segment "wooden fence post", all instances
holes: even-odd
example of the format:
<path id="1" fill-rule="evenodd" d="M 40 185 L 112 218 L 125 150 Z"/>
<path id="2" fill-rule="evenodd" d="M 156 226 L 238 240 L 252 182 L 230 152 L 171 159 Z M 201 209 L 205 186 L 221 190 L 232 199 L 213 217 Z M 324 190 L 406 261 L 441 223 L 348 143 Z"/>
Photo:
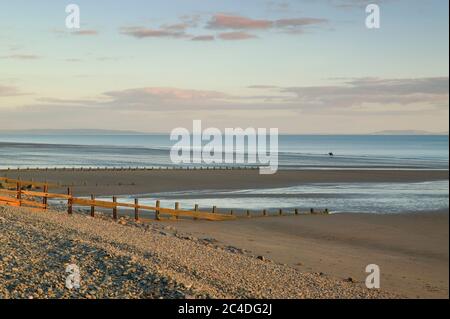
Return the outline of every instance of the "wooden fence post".
<path id="1" fill-rule="evenodd" d="M 160 220 L 160 202 L 158 199 L 156 202 L 156 207 L 155 218 L 156 220 Z"/>
<path id="2" fill-rule="evenodd" d="M 95 217 L 95 205 L 93 202 L 91 206 L 91 211 L 90 213 L 91 217 Z M 95 195 L 91 194 L 91 201 L 94 202 L 95 200 Z"/>
<path id="3" fill-rule="evenodd" d="M 194 209 L 195 212 L 198 212 L 199 208 L 199 205 L 197 204 L 195 204 Z M 197 220 L 197 218 L 198 217 L 194 216 L 194 220 Z"/>
<path id="4" fill-rule="evenodd" d="M 296 207 L 295 211 L 295 215 L 298 215 L 299 213 L 299 211 Z"/>
<path id="5" fill-rule="evenodd" d="M 247 210 L 246 213 L 247 213 L 247 217 L 250 217 L 250 210 Z"/>
<path id="6" fill-rule="evenodd" d="M 68 198 L 68 214 L 71 215 L 72 215 L 73 211 L 73 202 L 72 193 L 72 189 L 69 187 L 67 190 L 67 195 L 71 197 Z"/>
<path id="7" fill-rule="evenodd" d="M 47 202 L 48 204 L 47 196 L 48 190 L 48 186 L 49 185 L 45 184 L 43 190 L 43 191 L 45 194 L 43 198 L 43 201 L 42 202 L 44 206 L 44 210 L 48 209 L 47 208 Z"/>
<path id="8" fill-rule="evenodd" d="M 139 199 L 137 198 L 136 197 L 134 201 L 135 205 L 135 221 L 139 221 Z"/>
<path id="9" fill-rule="evenodd" d="M 22 194 L 21 188 L 21 184 L 22 183 L 18 182 L 17 181 L 16 186 L 17 193 L 16 198 L 19 200 L 21 200 Z"/>
<path id="10" fill-rule="evenodd" d="M 265 208 L 263 211 L 263 216 L 267 216 L 267 211 Z"/>
<path id="11" fill-rule="evenodd" d="M 118 206 L 114 205 L 113 210 L 113 218 L 116 222 L 118 218 L 117 210 L 117 207 Z M 117 203 L 117 199 L 116 196 L 113 196 L 113 202 L 114 204 Z"/>
<path id="12" fill-rule="evenodd" d="M 280 216 L 283 215 L 283 210 L 281 209 L 279 209 L 279 214 Z"/>
<path id="13" fill-rule="evenodd" d="M 175 204 L 175 209 L 176 211 L 180 210 L 180 204 L 181 203 L 177 202 Z M 177 218 L 175 219 L 178 219 L 178 215 L 174 216 Z"/>

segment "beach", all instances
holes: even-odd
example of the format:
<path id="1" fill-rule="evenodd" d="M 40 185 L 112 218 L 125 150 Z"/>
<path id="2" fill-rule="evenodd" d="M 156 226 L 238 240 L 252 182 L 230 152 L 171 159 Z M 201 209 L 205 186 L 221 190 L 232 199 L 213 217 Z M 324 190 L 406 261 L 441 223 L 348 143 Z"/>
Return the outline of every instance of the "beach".
<path id="1" fill-rule="evenodd" d="M 37 298 L 125 298 L 129 299 L 162 298 L 174 299 L 215 298 L 285 298 L 289 299 L 312 298 L 399 298 L 399 296 L 380 290 L 368 290 L 358 283 L 334 278 L 324 274 L 303 272 L 279 263 L 253 255 L 234 247 L 222 247 L 210 238 L 186 237 L 173 233 L 173 228 L 160 224 L 144 225 L 123 225 L 113 222 L 109 219 L 91 218 L 77 214 L 70 216 L 57 211 L 37 212 L 22 208 L 0 208 L 0 257 L 0 298 L 32 299 Z M 70 290 L 65 287 L 67 274 L 65 270 L 68 265 L 77 265 L 80 275 L 80 288 Z"/>
<path id="2" fill-rule="evenodd" d="M 257 255 L 261 255 L 304 272 L 323 273 L 335 278 L 342 279 L 352 278 L 362 285 L 366 279 L 365 267 L 370 264 L 379 265 L 381 272 L 381 286 L 384 290 L 392 292 L 407 298 L 449 298 L 449 214 L 448 210 L 438 212 L 384 215 L 376 214 L 348 214 L 291 216 L 245 219 L 215 223 L 201 221 L 194 223 L 188 221 L 170 222 L 165 223 L 184 233 L 197 237 L 213 237 L 224 245 L 238 246 Z"/>
<path id="3" fill-rule="evenodd" d="M 387 183 L 437 181 L 448 180 L 448 171 L 442 170 L 282 170 L 273 175 L 260 175 L 258 170 L 246 169 L 238 169 L 228 170 L 218 169 L 214 170 L 158 169 L 153 170 L 131 169 L 116 170 L 108 169 L 90 170 L 86 168 L 77 170 L 65 169 L 49 170 L 42 169 L 0 170 L 0 176 L 25 180 L 46 181 L 50 183 L 59 183 L 61 187 L 57 187 L 51 190 L 66 191 L 67 187 L 72 187 L 75 195 L 80 196 L 88 196 L 93 193 L 98 196 L 142 194 L 191 190 L 215 189 L 220 190 L 226 189 L 237 190 L 249 188 L 268 188 L 294 186 L 315 183 L 370 183 L 383 182 Z"/>
<path id="4" fill-rule="evenodd" d="M 186 220 L 154 222 L 149 224 L 169 238 L 184 238 L 195 243 L 205 239 L 220 252 L 230 250 L 243 252 L 254 258 L 259 256 L 289 270 L 312 276 L 325 277 L 339 283 L 350 281 L 363 290 L 366 276 L 365 267 L 371 263 L 380 266 L 382 291 L 404 298 L 448 298 L 449 236 L 449 214 L 448 207 L 437 211 L 405 211 L 401 214 L 388 211 L 384 214 L 350 213 L 330 214 L 307 214 L 283 216 L 246 218 L 223 222 L 213 222 Z M 64 192 L 70 186 L 78 197 L 93 194 L 107 196 L 149 194 L 156 192 L 192 191 L 251 188 L 284 187 L 312 183 L 409 183 L 436 181 L 448 181 L 448 171 L 398 170 L 312 170 L 282 171 L 270 176 L 259 175 L 256 170 L 75 170 L 39 170 L 1 171 L 0 175 L 25 180 L 46 181 L 60 184 L 51 191 Z M 316 294 L 287 295 L 280 292 L 273 295 L 261 293 L 257 297 L 317 298 Z M 217 297 L 248 297 L 253 295 L 228 295 L 218 289 L 210 296 Z M 109 222 L 106 232 L 116 226 L 110 220 L 110 212 L 104 214 Z M 53 223 L 59 223 L 59 218 L 67 222 L 66 217 L 51 217 Z M 119 216 L 126 217 L 131 215 L 125 211 L 121 211 Z M 332 293 L 329 297 L 343 297 Z M 272 280 L 266 285 L 277 285 Z M 356 294 L 356 298 L 367 296 Z"/>

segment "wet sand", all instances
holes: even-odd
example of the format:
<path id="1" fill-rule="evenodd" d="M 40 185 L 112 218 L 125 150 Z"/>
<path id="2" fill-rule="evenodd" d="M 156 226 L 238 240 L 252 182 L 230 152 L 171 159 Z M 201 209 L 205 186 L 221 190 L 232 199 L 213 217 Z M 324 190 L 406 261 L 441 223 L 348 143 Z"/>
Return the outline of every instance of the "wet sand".
<path id="1" fill-rule="evenodd" d="M 268 188 L 295 186 L 312 183 L 391 182 L 416 182 L 445 180 L 449 178 L 448 171 L 368 170 L 303 170 L 279 171 L 274 175 L 260 175 L 258 170 L 126 170 L 122 171 L 102 170 L 84 171 L 58 170 L 12 170 L 8 171 L 2 170 L 0 175 L 12 178 L 20 178 L 24 180 L 46 181 L 54 183 L 59 183 L 63 186 L 51 191 L 64 191 L 67 186 L 73 187 L 74 194 L 78 196 L 86 196 L 92 194 L 100 196 L 115 195 L 147 194 L 163 192 L 189 190 L 222 189 L 220 190 L 231 189 Z"/>
<path id="2" fill-rule="evenodd" d="M 305 272 L 323 273 L 339 279 L 351 278 L 363 285 L 366 277 L 365 267 L 370 264 L 377 264 L 381 271 L 381 287 L 385 290 L 410 298 L 449 298 L 449 214 L 448 210 L 440 212 L 384 215 L 365 214 L 310 215 L 258 218 L 214 223 L 182 221 L 165 223 L 173 227 L 178 231 L 199 238 L 207 237 L 216 239 L 225 246 L 235 246 Z"/>

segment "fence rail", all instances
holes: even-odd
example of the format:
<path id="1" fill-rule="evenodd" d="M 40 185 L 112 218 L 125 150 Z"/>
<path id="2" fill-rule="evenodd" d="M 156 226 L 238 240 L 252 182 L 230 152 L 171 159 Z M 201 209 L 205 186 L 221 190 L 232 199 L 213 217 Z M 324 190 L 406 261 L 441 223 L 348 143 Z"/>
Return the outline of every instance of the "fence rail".
<path id="1" fill-rule="evenodd" d="M 91 207 L 91 216 L 95 218 L 95 208 L 113 209 L 112 218 L 118 220 L 118 208 L 130 208 L 134 209 L 135 220 L 139 220 L 141 211 L 149 211 L 155 213 L 155 219 L 159 220 L 166 216 L 177 218 L 182 217 L 188 217 L 196 219 L 215 221 L 231 220 L 236 218 L 235 216 L 199 211 L 197 207 L 192 211 L 179 209 L 179 204 L 177 203 L 175 209 L 166 208 L 160 207 L 160 201 L 156 201 L 156 206 L 140 205 L 137 198 L 134 204 L 117 202 L 117 198 L 113 196 L 113 201 L 96 200 L 92 194 L 91 199 L 78 198 L 72 195 L 72 191 L 69 187 L 66 194 L 48 193 L 48 184 L 41 183 L 45 192 L 23 190 L 21 182 L 16 182 L 16 190 L 4 189 L 0 189 L 0 194 L 8 196 L 0 196 L 0 205 L 13 206 L 18 207 L 22 206 L 34 208 L 48 209 L 48 199 L 56 199 L 67 200 L 67 213 L 72 215 L 74 206 Z"/>
<path id="2" fill-rule="evenodd" d="M 160 220 L 167 216 L 177 219 L 181 217 L 185 217 L 202 220 L 217 221 L 234 220 L 239 216 L 234 210 L 230 210 L 229 214 L 219 213 L 217 207 L 213 205 L 212 212 L 200 211 L 197 203 L 193 210 L 186 210 L 180 209 L 180 203 L 175 203 L 175 209 L 161 207 L 158 199 L 154 206 L 138 204 L 140 199 L 136 198 L 133 203 L 122 203 L 117 201 L 117 197 L 113 196 L 112 201 L 96 200 L 93 194 L 90 199 L 77 197 L 73 196 L 71 187 L 67 188 L 66 194 L 48 192 L 49 187 L 60 187 L 60 185 L 39 182 L 18 180 L 4 177 L 0 177 L 0 182 L 2 182 L 4 188 L 0 187 L 0 205 L 13 206 L 18 207 L 23 206 L 32 208 L 45 210 L 49 208 L 48 199 L 57 199 L 67 201 L 67 213 L 72 215 L 74 206 L 89 207 L 91 216 L 95 218 L 96 208 L 112 209 L 112 218 L 115 220 L 119 219 L 118 208 L 125 208 L 134 209 L 134 216 L 135 220 L 142 220 L 140 213 L 143 211 L 155 213 L 155 219 Z M 240 216 L 252 217 L 263 216 L 269 216 L 268 210 L 262 210 L 262 213 L 253 213 L 247 209 L 245 214 Z M 299 209 L 295 209 L 292 214 L 279 209 L 277 213 L 278 216 L 287 215 L 300 215 Z M 320 213 L 325 214 L 329 213 L 328 209 L 319 212 L 311 208 L 309 214 L 315 214 Z M 36 188 L 40 190 L 29 190 Z"/>

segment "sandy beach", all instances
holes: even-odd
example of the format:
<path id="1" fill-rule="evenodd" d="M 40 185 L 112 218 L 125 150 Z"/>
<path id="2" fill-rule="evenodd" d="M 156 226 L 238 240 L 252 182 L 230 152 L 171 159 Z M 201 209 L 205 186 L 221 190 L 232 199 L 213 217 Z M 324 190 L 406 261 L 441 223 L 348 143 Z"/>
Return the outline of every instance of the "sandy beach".
<path id="1" fill-rule="evenodd" d="M 149 194 L 156 192 L 163 192 L 188 190 L 225 189 L 267 188 L 295 186 L 312 183 L 391 182 L 414 182 L 448 180 L 448 171 L 404 170 L 301 170 L 278 171 L 276 175 L 260 175 L 258 170 L 124 170 L 82 170 L 61 170 L 0 170 L 0 176 L 25 180 L 46 181 L 52 183 L 59 183 L 63 186 L 52 191 L 65 191 L 68 186 L 73 187 L 74 194 L 78 196 L 86 196 L 93 194 L 100 196 L 114 195 Z"/>
<path id="2" fill-rule="evenodd" d="M 386 293 L 405 298 L 449 298 L 449 213 L 447 209 L 433 212 L 394 214 L 354 214 L 308 215 L 255 218 L 240 218 L 234 221 L 212 222 L 186 220 L 153 222 L 146 226 L 152 239 L 133 239 L 133 247 L 138 247 L 140 259 L 146 252 L 170 259 L 170 267 L 161 263 L 159 270 L 176 278 L 175 283 L 198 282 L 207 292 L 194 292 L 180 287 L 178 294 L 168 291 L 166 297 L 190 295 L 207 297 L 316 298 L 320 297 L 341 298 L 384 297 Z M 377 171 L 351 170 L 283 171 L 271 176 L 261 176 L 254 170 L 215 170 L 207 171 L 159 170 L 115 171 L 13 170 L 0 172 L 0 176 L 60 183 L 60 187 L 51 191 L 64 192 L 69 185 L 77 196 L 83 196 L 93 193 L 97 195 L 146 194 L 165 191 L 283 187 L 305 183 L 386 182 L 412 182 L 448 180 L 448 171 Z M 91 219 L 77 215 L 70 218 L 64 213 L 27 214 L 22 210 L 2 210 L 4 224 L 11 218 L 24 218 L 23 227 L 29 222 L 38 222 L 41 228 L 33 227 L 33 231 L 39 231 L 39 239 L 52 240 L 44 235 L 48 223 L 71 234 L 71 240 L 89 241 L 88 245 L 98 245 L 84 238 L 88 232 L 94 231 L 92 238 L 108 237 L 108 244 L 120 250 L 127 244 L 129 227 L 115 224 L 110 219 L 97 221 L 91 226 Z M 364 288 L 365 268 L 369 264 L 377 264 L 381 270 L 381 293 L 373 295 Z M 250 271 L 238 279 L 237 274 L 244 269 L 253 269 L 256 274 L 262 269 L 257 256 L 271 262 L 262 264 L 271 271 L 260 275 L 269 277 L 253 277 Z M 201 267 L 205 264 L 228 275 L 223 276 L 219 273 L 213 276 Z M 184 248 L 186 242 L 195 246 L 196 255 L 192 256 Z M 154 276 L 154 261 L 150 260 L 146 270 Z M 136 288 L 132 297 L 144 297 L 143 292 Z M 269 279 L 272 272 L 280 273 L 277 280 Z M 193 257 L 196 264 L 187 266 L 185 261 Z M 245 262 L 232 259 L 236 251 Z M 114 296 L 104 292 L 97 292 L 94 296 Z M 200 255 L 215 257 L 211 260 L 200 259 Z M 7 242 L 14 239 L 2 236 L 2 240 Z M 324 287 L 321 282 L 325 277 L 327 282 Z M 190 272 L 179 271 L 189 267 Z M 123 238 L 116 234 L 127 233 Z M 349 285 L 358 291 L 348 290 Z M 161 238 L 166 242 L 160 246 Z M 235 280 L 229 283 L 227 277 Z M 179 244 L 184 250 L 178 251 Z M 159 242 L 155 247 L 151 242 Z M 235 269 L 234 262 L 240 266 Z M 203 247 L 207 242 L 207 250 Z"/>
<path id="3" fill-rule="evenodd" d="M 213 237 L 224 245 L 236 246 L 305 272 L 324 273 L 338 279 L 352 278 L 362 284 L 366 279 L 365 267 L 369 264 L 377 264 L 381 270 L 381 284 L 383 289 L 410 298 L 448 298 L 449 294 L 449 210 L 440 212 L 382 215 L 368 214 L 309 215 L 244 219 L 217 223 L 203 222 L 194 223 L 187 221 L 165 222 L 179 231 L 195 237 Z"/>

